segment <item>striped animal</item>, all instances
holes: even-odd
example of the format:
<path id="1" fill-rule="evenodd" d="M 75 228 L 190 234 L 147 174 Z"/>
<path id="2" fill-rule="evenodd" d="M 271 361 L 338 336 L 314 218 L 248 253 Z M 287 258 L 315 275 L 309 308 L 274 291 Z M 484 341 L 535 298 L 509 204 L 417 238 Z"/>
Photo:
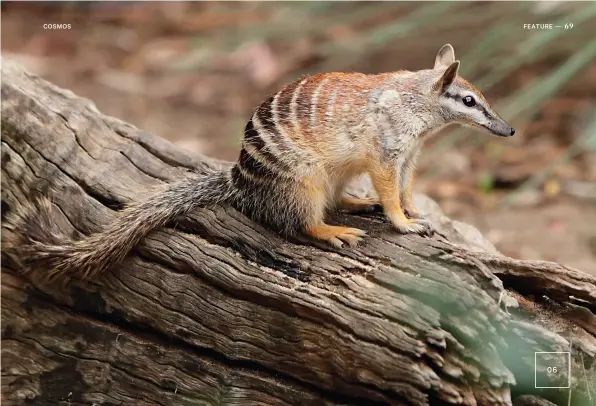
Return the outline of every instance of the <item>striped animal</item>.
<path id="1" fill-rule="evenodd" d="M 499 136 L 511 136 L 515 132 L 489 105 L 479 90 L 458 75 L 459 61 L 455 60 L 453 48 L 448 43 L 437 53 L 433 68 L 414 72 L 404 71 L 370 75 L 358 73 L 326 73 L 303 78 L 286 86 L 260 105 L 247 123 L 238 160 L 231 168 L 213 169 L 204 173 L 195 173 L 159 189 L 147 198 L 131 204 L 118 213 L 117 219 L 102 231 L 74 241 L 57 230 L 53 220 L 53 206 L 46 198 L 10 216 L 12 231 L 3 246 L 11 256 L 29 269 L 44 269 L 49 277 L 62 276 L 85 279 L 97 275 L 123 259 L 134 246 L 151 231 L 165 225 L 175 217 L 199 207 L 228 203 L 247 216 L 284 235 L 302 233 L 340 248 L 345 243 L 353 245 L 362 240 L 365 230 L 326 224 L 325 215 L 330 209 L 366 210 L 379 202 L 393 227 L 400 233 L 430 233 L 433 227 L 417 211 L 412 202 L 412 174 L 423 140 L 447 124 L 458 123 L 471 126 Z M 349 198 L 341 193 L 349 180 L 363 173 L 369 173 L 379 200 Z"/>

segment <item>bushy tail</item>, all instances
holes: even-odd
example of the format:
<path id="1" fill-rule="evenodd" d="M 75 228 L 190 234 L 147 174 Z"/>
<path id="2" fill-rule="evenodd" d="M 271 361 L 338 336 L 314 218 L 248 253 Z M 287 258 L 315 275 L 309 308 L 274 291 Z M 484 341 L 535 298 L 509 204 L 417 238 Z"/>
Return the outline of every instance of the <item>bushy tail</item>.
<path id="1" fill-rule="evenodd" d="M 43 198 L 19 211 L 10 214 L 6 222 L 8 234 L 3 240 L 3 251 L 26 271 L 45 272 L 43 276 L 52 279 L 59 277 L 86 279 L 96 276 L 122 260 L 149 232 L 164 225 L 178 216 L 198 207 L 226 202 L 231 199 L 232 190 L 228 170 L 214 170 L 206 173 L 195 174 L 159 189 L 143 200 L 132 203 L 119 212 L 115 221 L 107 225 L 102 231 L 79 240 L 74 240 L 65 233 L 56 220 L 55 210 L 59 210 L 47 198 Z"/>

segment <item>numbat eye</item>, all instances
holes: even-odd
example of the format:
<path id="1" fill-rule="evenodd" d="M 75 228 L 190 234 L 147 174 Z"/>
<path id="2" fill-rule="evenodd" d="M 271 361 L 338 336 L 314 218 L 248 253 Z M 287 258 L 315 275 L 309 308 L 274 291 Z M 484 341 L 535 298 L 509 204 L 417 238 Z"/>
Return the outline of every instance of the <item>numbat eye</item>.
<path id="1" fill-rule="evenodd" d="M 462 100 L 464 104 L 468 107 L 472 107 L 476 105 L 476 102 L 474 98 L 470 96 L 464 96 Z"/>

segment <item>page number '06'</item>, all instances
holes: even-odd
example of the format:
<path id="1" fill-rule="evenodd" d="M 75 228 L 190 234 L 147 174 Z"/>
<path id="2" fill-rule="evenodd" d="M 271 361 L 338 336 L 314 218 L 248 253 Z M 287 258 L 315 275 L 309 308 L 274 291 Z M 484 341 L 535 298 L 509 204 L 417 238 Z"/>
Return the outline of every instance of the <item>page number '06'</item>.
<path id="1" fill-rule="evenodd" d="M 571 352 L 534 352 L 534 368 L 535 388 L 552 389 L 557 388 L 562 389 L 571 387 Z"/>

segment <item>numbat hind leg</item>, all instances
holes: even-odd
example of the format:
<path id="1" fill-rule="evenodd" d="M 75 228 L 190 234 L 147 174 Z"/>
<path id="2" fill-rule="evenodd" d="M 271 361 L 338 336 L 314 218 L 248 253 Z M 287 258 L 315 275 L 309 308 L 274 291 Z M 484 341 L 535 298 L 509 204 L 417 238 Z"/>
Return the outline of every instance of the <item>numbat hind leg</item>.
<path id="1" fill-rule="evenodd" d="M 326 241 L 337 248 L 343 247 L 344 242 L 349 244 L 351 246 L 356 246 L 362 239 L 366 235 L 365 231 L 356 228 L 328 225 L 324 223 L 307 229 L 306 233 L 313 238 Z"/>
<path id="2" fill-rule="evenodd" d="M 338 208 L 354 213 L 372 212 L 377 210 L 381 208 L 379 200 L 375 198 L 358 198 L 347 196 L 342 196 L 338 204 Z"/>
<path id="3" fill-rule="evenodd" d="M 305 179 L 306 201 L 310 209 L 305 221 L 304 226 L 306 234 L 316 239 L 325 241 L 338 248 L 343 247 L 344 243 L 354 246 L 358 244 L 366 233 L 362 230 L 355 228 L 328 225 L 324 223 L 325 210 L 329 202 L 328 197 L 325 193 L 325 184 L 321 184 L 321 178 L 319 177 Z"/>

